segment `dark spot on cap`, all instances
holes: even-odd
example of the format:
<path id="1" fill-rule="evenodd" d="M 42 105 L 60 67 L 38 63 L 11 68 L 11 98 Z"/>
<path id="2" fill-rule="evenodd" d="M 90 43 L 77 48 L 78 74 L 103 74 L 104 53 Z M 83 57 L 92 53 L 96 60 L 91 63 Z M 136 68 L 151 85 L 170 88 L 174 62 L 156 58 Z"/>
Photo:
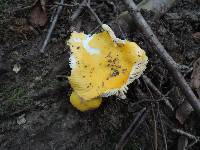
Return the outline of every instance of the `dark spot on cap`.
<path id="1" fill-rule="evenodd" d="M 113 77 L 119 75 L 119 71 L 118 70 L 114 70 L 111 76 Z"/>
<path id="2" fill-rule="evenodd" d="M 124 73 L 128 70 L 126 68 L 124 69 L 122 69 L 122 73 Z"/>

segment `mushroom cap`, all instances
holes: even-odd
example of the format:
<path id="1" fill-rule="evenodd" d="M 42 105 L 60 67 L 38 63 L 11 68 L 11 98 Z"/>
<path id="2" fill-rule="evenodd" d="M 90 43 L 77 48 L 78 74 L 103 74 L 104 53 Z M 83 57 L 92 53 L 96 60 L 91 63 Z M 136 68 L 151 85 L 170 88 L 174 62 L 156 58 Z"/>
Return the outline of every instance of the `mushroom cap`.
<path id="1" fill-rule="evenodd" d="M 80 97 L 74 92 L 73 91 L 70 97 L 70 101 L 73 106 L 79 110 L 83 112 L 86 111 L 95 109 L 99 107 L 102 101 L 102 98 L 96 98 L 89 100 L 85 100 Z"/>
<path id="2" fill-rule="evenodd" d="M 145 69 L 148 61 L 145 51 L 140 48 L 135 42 L 131 42 L 124 40 L 124 43 L 116 43 L 107 31 L 102 32 L 97 34 L 89 35 L 82 33 L 73 32 L 68 42 L 69 47 L 70 45 L 71 53 L 70 60 L 71 74 L 68 79 L 74 91 L 82 98 L 88 100 L 101 96 L 105 97 L 116 94 L 114 95 L 124 96 L 124 93 L 128 90 L 127 85 L 129 84 L 139 77 Z"/>

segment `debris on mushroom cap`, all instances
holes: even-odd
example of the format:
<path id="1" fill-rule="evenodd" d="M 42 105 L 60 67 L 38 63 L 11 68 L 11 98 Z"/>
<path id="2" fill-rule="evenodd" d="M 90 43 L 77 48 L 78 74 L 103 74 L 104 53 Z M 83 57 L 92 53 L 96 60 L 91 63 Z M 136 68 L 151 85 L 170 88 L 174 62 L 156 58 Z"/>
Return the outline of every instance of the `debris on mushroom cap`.
<path id="1" fill-rule="evenodd" d="M 74 92 L 73 91 L 70 97 L 70 101 L 72 105 L 76 108 L 81 111 L 85 111 L 95 109 L 99 107 L 102 101 L 102 98 L 96 98 L 89 100 L 85 100 L 80 97 Z"/>
<path id="2" fill-rule="evenodd" d="M 125 99 L 125 94 L 128 89 L 127 85 L 131 83 L 141 75 L 145 69 L 148 61 L 145 51 L 140 48 L 135 42 L 131 42 L 126 40 L 121 40 L 116 37 L 110 27 L 106 25 L 101 26 L 105 31 L 95 34 L 91 35 L 87 35 L 82 33 L 73 32 L 68 42 L 71 50 L 70 62 L 71 72 L 71 76 L 69 77 L 69 81 L 74 91 L 83 99 L 88 100 L 98 97 L 106 97 L 112 95 L 118 95 Z"/>

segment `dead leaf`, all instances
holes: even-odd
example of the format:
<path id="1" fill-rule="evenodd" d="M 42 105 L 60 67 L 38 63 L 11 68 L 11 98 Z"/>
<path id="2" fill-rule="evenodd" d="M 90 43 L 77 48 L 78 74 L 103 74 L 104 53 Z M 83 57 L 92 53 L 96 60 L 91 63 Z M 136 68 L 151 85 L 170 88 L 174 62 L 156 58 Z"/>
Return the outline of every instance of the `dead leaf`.
<path id="1" fill-rule="evenodd" d="M 192 34 L 192 38 L 196 41 L 200 41 L 200 32 L 197 32 Z"/>
<path id="2" fill-rule="evenodd" d="M 192 89 L 194 89 L 200 98 L 200 58 L 199 58 L 194 62 L 193 67 L 193 71 L 191 77 L 191 85 Z M 185 121 L 189 116 L 193 110 L 192 106 L 186 101 L 184 101 L 179 107 L 176 111 L 176 119 L 182 124 L 184 124 Z"/>
<path id="3" fill-rule="evenodd" d="M 185 100 L 178 108 L 176 111 L 176 118 L 181 124 L 185 124 L 184 123 L 193 110 L 192 106 Z"/>
<path id="4" fill-rule="evenodd" d="M 30 19 L 30 23 L 35 26 L 43 26 L 47 23 L 48 19 L 47 13 L 46 10 L 46 1 L 44 0 L 36 0 L 32 9 Z"/>
<path id="5" fill-rule="evenodd" d="M 193 67 L 193 71 L 191 77 L 191 85 L 193 89 L 199 89 L 200 87 L 200 58 L 199 58 L 194 62 Z"/>

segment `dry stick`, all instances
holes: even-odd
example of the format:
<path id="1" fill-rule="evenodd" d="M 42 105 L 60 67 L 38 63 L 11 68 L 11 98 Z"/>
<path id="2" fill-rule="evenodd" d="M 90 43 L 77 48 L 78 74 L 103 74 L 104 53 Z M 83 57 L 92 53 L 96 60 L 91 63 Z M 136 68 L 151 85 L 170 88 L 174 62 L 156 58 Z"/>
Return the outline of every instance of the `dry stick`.
<path id="1" fill-rule="evenodd" d="M 125 3 L 133 19 L 136 24 L 147 38 L 153 46 L 155 50 L 160 56 L 163 60 L 167 66 L 167 67 L 172 74 L 175 80 L 179 86 L 182 91 L 185 95 L 188 101 L 199 116 L 200 116 L 200 103 L 196 96 L 195 95 L 192 90 L 187 83 L 184 78 L 181 74 L 177 69 L 177 67 L 176 63 L 173 59 L 167 52 L 163 46 L 153 32 L 150 27 L 147 23 L 143 17 L 135 4 L 132 0 L 124 0 Z"/>
<path id="2" fill-rule="evenodd" d="M 64 4 L 56 2 L 54 4 L 56 5 L 69 7 L 73 7 L 78 5 L 78 3 L 74 4 L 68 4 L 62 3 Z"/>
<path id="3" fill-rule="evenodd" d="M 168 150 L 167 139 L 166 134 L 164 128 L 164 127 L 161 116 L 160 111 L 160 107 L 158 103 L 157 107 L 159 114 L 158 112 L 158 116 L 160 121 L 161 128 L 162 136 L 164 142 L 165 150 Z"/>
<path id="4" fill-rule="evenodd" d="M 133 135 L 140 125 L 145 119 L 147 114 L 146 112 L 146 108 L 143 108 L 137 115 L 131 124 L 128 128 L 124 133 L 119 141 L 119 142 L 116 146 L 115 150 L 122 150 L 125 145 L 126 145 L 129 140 L 129 138 Z"/>
<path id="5" fill-rule="evenodd" d="M 156 117 L 154 107 L 152 103 L 151 102 L 151 107 L 152 113 L 154 124 L 154 150 L 157 150 L 158 148 L 158 139 L 157 126 Z M 150 95 L 151 99 L 153 99 L 155 102 L 155 100 L 152 93 L 149 88 L 144 78 L 143 79 L 144 83 Z M 160 105 L 158 104 L 160 103 L 156 102 L 157 105 Z"/>
<path id="6" fill-rule="evenodd" d="M 79 16 L 85 7 L 87 1 L 85 0 L 79 5 L 79 6 L 73 13 L 71 17 L 71 22 L 74 22 Z M 56 73 L 57 73 L 62 70 L 62 69 L 66 67 L 67 61 L 67 60 L 65 57 L 57 66 L 52 68 L 51 78 L 52 77 L 54 77 Z M 80 28 L 81 24 L 81 22 L 83 21 L 79 20 L 76 22 L 79 27 L 77 28 Z M 70 32 L 72 29 L 72 31 L 74 30 L 72 24 L 70 28 L 69 27 Z"/>
<path id="7" fill-rule="evenodd" d="M 173 112 L 174 110 L 174 108 L 167 98 L 166 99 L 165 95 L 163 95 L 160 91 L 152 82 L 146 75 L 143 75 L 142 77 L 150 88 L 152 90 L 156 93 L 155 94 L 161 97 L 163 97 L 165 103 Z"/>
<path id="8" fill-rule="evenodd" d="M 80 14 L 84 8 L 86 4 L 87 0 L 84 0 L 79 6 L 76 11 L 72 14 L 71 19 L 72 23 L 75 19 L 77 19 Z"/>
<path id="9" fill-rule="evenodd" d="M 151 81 L 147 76 L 143 75 L 142 78 L 144 80 L 145 84 L 146 85 L 149 92 L 152 98 L 155 102 L 155 100 L 152 93 L 151 93 L 150 89 L 154 91 L 156 91 L 154 92 L 160 96 L 162 95 L 161 93 L 157 88 Z M 168 149 L 166 136 L 165 133 L 163 124 L 162 119 L 160 113 L 160 107 L 158 102 L 156 102 L 157 109 L 158 113 L 158 116 L 160 121 L 162 136 L 164 142 L 165 150 L 166 150 Z"/>
<path id="10" fill-rule="evenodd" d="M 101 25 L 102 27 L 103 24 L 101 20 L 100 20 L 98 16 L 92 8 L 91 9 L 90 3 L 89 1 L 86 5 L 92 14 L 92 16 L 93 14 L 100 26 Z"/>
<path id="11" fill-rule="evenodd" d="M 50 27 L 49 29 L 46 37 L 42 47 L 40 51 L 42 53 L 44 53 L 44 51 L 49 41 L 53 30 L 57 22 L 59 16 L 62 10 L 63 6 L 59 5 L 61 6 L 58 6 L 57 11 L 54 17 Z M 60 4 L 64 4 L 64 0 L 61 0 L 60 3 Z"/>
<path id="12" fill-rule="evenodd" d="M 177 133 L 177 134 L 185 136 L 189 138 L 190 139 L 200 141 L 200 137 L 196 136 L 182 130 L 178 129 L 172 129 L 172 132 Z"/>
<path id="13" fill-rule="evenodd" d="M 61 0 L 60 3 L 57 4 L 59 4 L 56 14 L 50 27 L 48 31 L 48 33 L 45 40 L 43 45 L 40 51 L 42 53 L 44 53 L 44 51 L 49 41 L 53 30 L 58 19 L 60 13 L 61 13 L 63 6 L 66 6 L 66 4 L 64 4 L 64 0 Z M 79 6 L 76 11 L 75 11 L 71 17 L 71 20 L 72 22 L 79 16 L 83 9 L 86 3 L 86 0 L 84 0 Z M 68 3 L 67 6 L 69 6 Z"/>

